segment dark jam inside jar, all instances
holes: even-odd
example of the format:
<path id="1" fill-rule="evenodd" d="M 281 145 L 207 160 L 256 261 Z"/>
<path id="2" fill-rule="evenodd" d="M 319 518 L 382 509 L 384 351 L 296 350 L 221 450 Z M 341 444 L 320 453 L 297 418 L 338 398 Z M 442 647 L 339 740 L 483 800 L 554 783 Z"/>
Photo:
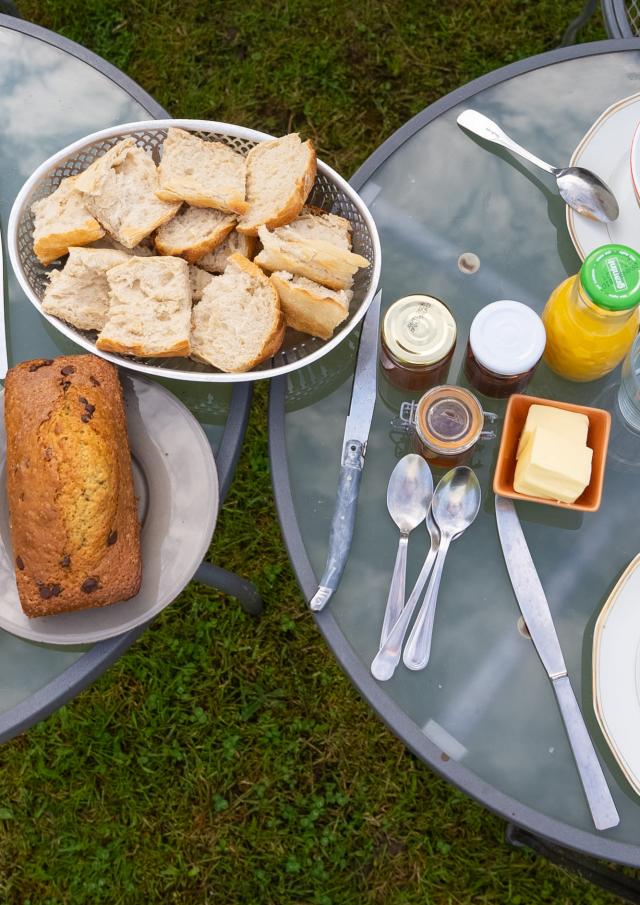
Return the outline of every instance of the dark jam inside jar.
<path id="1" fill-rule="evenodd" d="M 380 353 L 380 364 L 384 375 L 394 386 L 409 391 L 423 391 L 446 382 L 452 357 L 454 352 L 455 343 L 443 358 L 432 364 L 417 366 L 411 366 L 400 363 L 397 359 L 393 358 L 384 341 L 381 336 Z"/>
<path id="2" fill-rule="evenodd" d="M 526 388 L 536 369 L 537 364 L 524 373 L 508 376 L 497 374 L 483 367 L 476 359 L 473 354 L 470 343 L 467 343 L 466 353 L 464 363 L 464 372 L 471 385 L 482 394 L 495 398 L 505 398 L 515 393 L 521 393 Z"/>
<path id="3" fill-rule="evenodd" d="M 413 446 L 414 450 L 435 466 L 453 467 L 468 460 L 480 436 L 484 421 L 484 416 L 481 406 L 474 395 L 461 387 L 449 386 L 439 386 L 427 392 L 418 402 Z"/>

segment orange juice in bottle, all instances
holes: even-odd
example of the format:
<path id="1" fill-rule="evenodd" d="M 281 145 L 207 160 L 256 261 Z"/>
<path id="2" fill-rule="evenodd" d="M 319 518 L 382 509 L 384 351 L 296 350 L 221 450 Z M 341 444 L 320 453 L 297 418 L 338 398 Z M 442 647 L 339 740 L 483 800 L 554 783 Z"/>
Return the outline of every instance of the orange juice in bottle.
<path id="1" fill-rule="evenodd" d="M 596 249 L 587 256 L 578 274 L 567 279 L 554 290 L 548 300 L 542 315 L 547 337 L 544 358 L 550 368 L 563 377 L 577 381 L 590 381 L 609 373 L 624 357 L 634 340 L 640 325 L 638 307 L 640 300 L 640 254 L 627 246 L 607 245 Z"/>

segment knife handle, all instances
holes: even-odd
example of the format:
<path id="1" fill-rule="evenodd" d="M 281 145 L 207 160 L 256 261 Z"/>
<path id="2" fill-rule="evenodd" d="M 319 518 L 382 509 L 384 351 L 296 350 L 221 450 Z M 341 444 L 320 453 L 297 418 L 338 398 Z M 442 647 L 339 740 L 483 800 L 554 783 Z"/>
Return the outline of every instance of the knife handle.
<path id="1" fill-rule="evenodd" d="M 596 829 L 602 830 L 616 826 L 620 819 L 581 713 L 568 676 L 567 675 L 552 679 L 553 686 L 583 787 Z"/>
<path id="2" fill-rule="evenodd" d="M 364 457 L 364 444 L 356 440 L 345 442 L 343 458 L 340 474 L 335 508 L 329 536 L 329 549 L 326 566 L 320 582 L 320 588 L 310 603 L 310 608 L 316 612 L 324 608 L 340 581 L 349 554 L 354 528 L 358 495 L 362 473 Z"/>

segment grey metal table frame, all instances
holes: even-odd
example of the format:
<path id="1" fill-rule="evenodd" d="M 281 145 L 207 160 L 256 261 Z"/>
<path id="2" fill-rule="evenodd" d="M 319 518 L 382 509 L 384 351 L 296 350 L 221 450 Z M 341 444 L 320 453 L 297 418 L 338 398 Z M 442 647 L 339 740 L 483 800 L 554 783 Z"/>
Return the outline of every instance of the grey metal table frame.
<path id="1" fill-rule="evenodd" d="M 338 662 L 361 695 L 396 736 L 400 738 L 413 753 L 441 776 L 507 821 L 507 839 L 511 844 L 528 847 L 630 901 L 640 902 L 640 882 L 595 862 L 595 858 L 640 868 L 640 843 L 636 846 L 590 835 L 543 814 L 492 787 L 453 759 L 443 761 L 440 748 L 433 744 L 386 694 L 351 648 L 329 608 L 315 616 L 317 625 Z M 441 98 L 411 119 L 375 150 L 351 178 L 350 184 L 359 191 L 387 158 L 419 130 L 456 105 L 469 100 L 480 91 L 527 72 L 563 61 L 611 52 L 640 51 L 640 39 L 595 42 L 559 49 L 516 62 L 479 78 Z M 318 583 L 306 551 L 296 515 L 289 476 L 285 437 L 285 404 L 287 389 L 287 378 L 278 378 L 272 381 L 269 404 L 269 442 L 273 489 L 282 533 L 298 582 L 307 602 L 316 591 Z"/>
<path id="2" fill-rule="evenodd" d="M 95 644 L 92 648 L 52 681 L 23 701 L 0 716 L 0 742 L 5 742 L 45 718 L 74 697 L 113 664 L 144 631 L 145 624 L 121 636 Z M 170 115 L 156 101 L 135 82 L 108 62 L 74 42 L 48 30 L 11 16 L 0 15 L 0 28 L 12 29 L 51 45 L 84 62 L 111 80 L 148 111 L 150 118 L 163 119 Z M 221 442 L 216 454 L 221 506 L 231 484 L 240 454 L 247 424 L 252 396 L 251 384 L 233 384 L 230 406 Z M 194 579 L 237 597 L 246 611 L 256 615 L 261 609 L 261 600 L 254 587 L 246 580 L 221 568 L 205 562 L 197 570 Z"/>

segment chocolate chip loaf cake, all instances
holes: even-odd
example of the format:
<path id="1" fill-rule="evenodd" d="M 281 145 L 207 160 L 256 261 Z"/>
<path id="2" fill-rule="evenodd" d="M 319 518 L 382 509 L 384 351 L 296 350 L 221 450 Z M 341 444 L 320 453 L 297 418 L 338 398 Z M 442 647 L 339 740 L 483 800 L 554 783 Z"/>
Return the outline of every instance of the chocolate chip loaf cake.
<path id="1" fill-rule="evenodd" d="M 124 409 L 123 393 L 115 366 L 89 354 L 23 362 L 9 371 L 5 383 L 5 422 L 7 441 L 7 483 L 11 533 L 17 584 L 22 608 L 27 616 L 34 617 L 106 605 L 128 599 L 139 591 L 141 576 L 139 532 Z"/>

